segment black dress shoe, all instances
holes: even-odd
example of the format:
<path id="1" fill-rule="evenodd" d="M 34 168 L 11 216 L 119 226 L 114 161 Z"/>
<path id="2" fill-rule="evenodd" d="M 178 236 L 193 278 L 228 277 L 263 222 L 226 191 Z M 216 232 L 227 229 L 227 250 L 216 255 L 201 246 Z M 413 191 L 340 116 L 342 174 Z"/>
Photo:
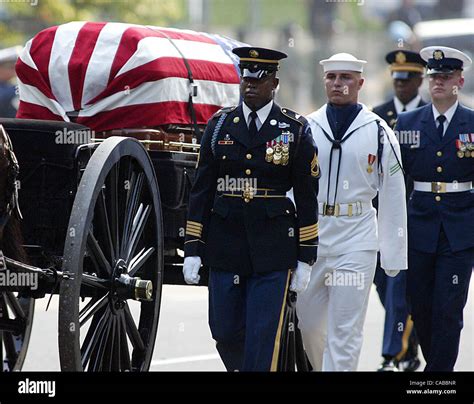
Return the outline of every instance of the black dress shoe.
<path id="1" fill-rule="evenodd" d="M 416 371 L 419 367 L 421 363 L 419 359 L 417 357 L 413 357 L 415 358 L 412 358 L 400 361 L 398 365 L 398 369 L 401 371 L 408 372 L 412 372 Z"/>
<path id="2" fill-rule="evenodd" d="M 384 359 L 382 363 L 378 369 L 377 370 L 377 371 L 382 372 L 395 372 L 399 371 L 399 370 L 395 361 L 393 360 L 395 359 Z"/>

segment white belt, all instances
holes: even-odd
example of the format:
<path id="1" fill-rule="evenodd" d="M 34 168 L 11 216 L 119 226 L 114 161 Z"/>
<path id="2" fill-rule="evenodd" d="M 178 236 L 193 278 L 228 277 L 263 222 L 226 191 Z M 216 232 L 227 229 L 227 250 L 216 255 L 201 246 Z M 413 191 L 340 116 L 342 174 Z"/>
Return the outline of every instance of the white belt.
<path id="1" fill-rule="evenodd" d="M 414 190 L 416 191 L 438 193 L 463 192 L 472 190 L 472 182 L 455 182 L 451 183 L 437 182 L 422 182 L 414 181 Z"/>
<path id="2" fill-rule="evenodd" d="M 331 205 L 321 202 L 319 204 L 319 215 L 328 216 L 350 216 L 360 216 L 364 212 L 372 208 L 372 204 L 369 202 L 362 202 L 358 201 L 352 203 Z"/>

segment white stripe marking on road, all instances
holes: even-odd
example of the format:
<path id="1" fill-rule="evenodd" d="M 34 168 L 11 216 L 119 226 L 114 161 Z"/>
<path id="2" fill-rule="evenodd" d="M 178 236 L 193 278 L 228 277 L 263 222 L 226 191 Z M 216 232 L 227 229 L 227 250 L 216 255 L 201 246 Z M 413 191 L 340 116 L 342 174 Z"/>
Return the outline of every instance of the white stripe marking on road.
<path id="1" fill-rule="evenodd" d="M 208 354 L 204 355 L 199 355 L 182 357 L 166 359 L 161 359 L 152 361 L 150 367 L 157 366 L 176 364 L 192 362 L 206 361 L 220 359 L 220 356 L 217 354 Z"/>

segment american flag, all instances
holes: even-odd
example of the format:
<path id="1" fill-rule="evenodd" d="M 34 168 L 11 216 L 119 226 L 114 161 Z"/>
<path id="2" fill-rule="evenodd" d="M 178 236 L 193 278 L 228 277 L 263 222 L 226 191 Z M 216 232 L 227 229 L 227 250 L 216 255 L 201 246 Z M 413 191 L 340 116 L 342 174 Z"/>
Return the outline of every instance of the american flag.
<path id="1" fill-rule="evenodd" d="M 19 57 L 16 68 L 19 83 L 20 103 L 17 118 L 58 120 L 71 121 L 70 117 L 75 116 L 74 120 L 97 131 L 124 128 L 150 127 L 171 124 L 192 124 L 188 104 L 191 87 L 183 57 L 187 60 L 197 89 L 193 102 L 198 124 L 205 124 L 214 112 L 224 106 L 236 105 L 239 101 L 239 82 L 238 59 L 230 50 L 244 44 L 226 37 L 186 30 L 117 23 L 73 22 L 43 30 L 28 42 Z"/>

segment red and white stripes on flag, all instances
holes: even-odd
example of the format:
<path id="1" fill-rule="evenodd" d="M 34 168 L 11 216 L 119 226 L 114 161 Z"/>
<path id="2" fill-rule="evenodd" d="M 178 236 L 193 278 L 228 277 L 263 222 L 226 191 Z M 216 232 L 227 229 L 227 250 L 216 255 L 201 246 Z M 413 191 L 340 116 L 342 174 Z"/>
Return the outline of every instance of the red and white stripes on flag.
<path id="1" fill-rule="evenodd" d="M 198 124 L 205 124 L 214 112 L 224 106 L 236 105 L 239 101 L 239 77 L 236 58 L 231 52 L 231 48 L 244 45 L 228 38 L 193 31 L 115 23 L 73 22 L 43 30 L 27 43 L 18 60 L 16 68 L 19 81 L 20 105 L 17 118 L 59 120 L 70 121 L 69 117 L 76 112 L 76 121 L 98 131 L 122 128 L 148 127 L 171 124 L 192 124 L 188 103 L 191 88 L 188 73 L 183 57 L 187 59 L 197 90 L 193 102 Z"/>

